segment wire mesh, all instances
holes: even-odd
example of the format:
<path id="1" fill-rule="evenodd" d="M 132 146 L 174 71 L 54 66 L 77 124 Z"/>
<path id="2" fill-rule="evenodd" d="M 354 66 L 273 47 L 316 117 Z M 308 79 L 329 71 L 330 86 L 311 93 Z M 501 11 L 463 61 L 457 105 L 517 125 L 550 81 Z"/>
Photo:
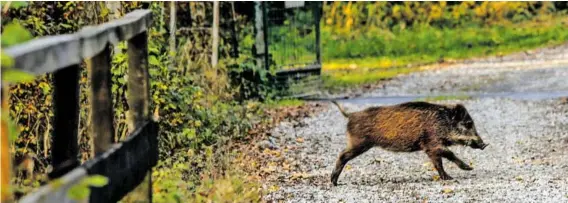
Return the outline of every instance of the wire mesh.
<path id="1" fill-rule="evenodd" d="M 266 69 L 275 71 L 276 75 L 272 79 L 280 97 L 302 97 L 308 95 L 315 94 L 321 85 L 321 79 L 319 76 L 321 72 L 321 65 L 319 43 L 319 34 L 320 11 L 322 2 L 263 2 L 265 7 L 265 27 L 266 34 L 265 42 L 268 48 L 267 58 L 270 59 Z"/>

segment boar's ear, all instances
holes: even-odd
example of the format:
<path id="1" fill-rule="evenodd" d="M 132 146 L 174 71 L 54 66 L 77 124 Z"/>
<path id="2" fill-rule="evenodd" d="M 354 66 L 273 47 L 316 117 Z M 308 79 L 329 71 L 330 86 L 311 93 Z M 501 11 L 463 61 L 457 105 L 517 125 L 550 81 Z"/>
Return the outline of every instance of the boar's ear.
<path id="1" fill-rule="evenodd" d="M 452 120 L 456 121 L 460 121 L 464 119 L 468 113 L 467 112 L 466 108 L 461 104 L 456 104 L 452 110 L 452 116 L 451 114 Z"/>

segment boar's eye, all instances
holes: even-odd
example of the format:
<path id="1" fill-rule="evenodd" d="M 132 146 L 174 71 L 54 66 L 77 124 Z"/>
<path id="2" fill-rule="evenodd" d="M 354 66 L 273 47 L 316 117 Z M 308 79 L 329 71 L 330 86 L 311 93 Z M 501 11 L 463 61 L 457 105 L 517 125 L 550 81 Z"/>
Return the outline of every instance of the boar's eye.
<path id="1" fill-rule="evenodd" d="M 465 121 L 464 124 L 464 126 L 468 129 L 472 128 L 473 126 L 473 122 L 471 121 Z"/>

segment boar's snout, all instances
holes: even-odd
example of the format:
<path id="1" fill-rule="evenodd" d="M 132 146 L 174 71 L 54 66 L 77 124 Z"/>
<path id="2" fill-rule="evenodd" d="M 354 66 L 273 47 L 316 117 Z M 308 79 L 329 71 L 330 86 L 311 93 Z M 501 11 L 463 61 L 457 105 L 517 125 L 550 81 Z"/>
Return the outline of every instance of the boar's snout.
<path id="1" fill-rule="evenodd" d="M 479 149 L 484 150 L 489 144 L 482 143 L 481 145 L 480 143 Z"/>
<path id="2" fill-rule="evenodd" d="M 484 150 L 489 144 L 484 143 L 481 141 L 478 142 L 474 142 L 469 146 L 475 149 L 479 149 Z"/>

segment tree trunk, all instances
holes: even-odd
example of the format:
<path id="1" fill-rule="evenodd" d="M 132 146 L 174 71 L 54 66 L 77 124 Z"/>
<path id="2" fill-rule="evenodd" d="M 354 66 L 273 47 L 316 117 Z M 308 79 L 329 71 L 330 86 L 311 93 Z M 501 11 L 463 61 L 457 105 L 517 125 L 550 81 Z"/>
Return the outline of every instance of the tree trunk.
<path id="1" fill-rule="evenodd" d="M 169 2 L 170 6 L 170 14 L 169 29 L 170 33 L 169 42 L 169 52 L 170 60 L 169 69 L 171 70 L 173 69 L 175 64 L 175 60 L 176 40 L 175 36 L 176 32 L 176 6 L 175 2 Z"/>
<path id="2" fill-rule="evenodd" d="M 213 5 L 213 19 L 212 38 L 212 54 L 211 63 L 213 67 L 216 67 L 218 62 L 218 55 L 219 35 L 219 2 L 214 0 Z"/>

